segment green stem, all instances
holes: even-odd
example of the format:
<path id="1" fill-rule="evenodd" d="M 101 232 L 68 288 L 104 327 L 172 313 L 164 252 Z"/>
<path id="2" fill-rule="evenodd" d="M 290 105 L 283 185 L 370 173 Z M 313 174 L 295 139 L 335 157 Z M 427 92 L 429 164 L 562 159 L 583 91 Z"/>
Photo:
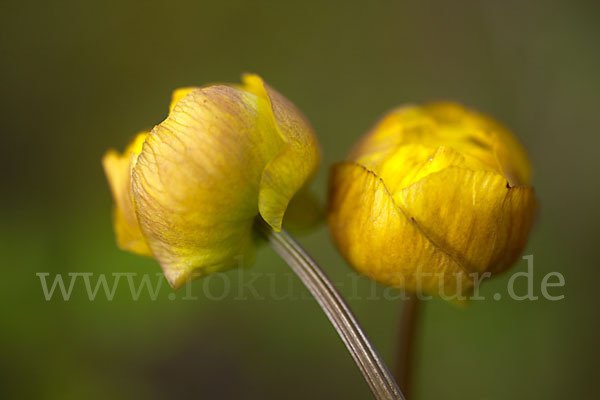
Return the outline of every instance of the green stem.
<path id="1" fill-rule="evenodd" d="M 396 379 L 403 392 L 407 398 L 411 398 L 413 362 L 416 342 L 415 338 L 419 315 L 420 301 L 418 297 L 413 293 L 406 292 L 407 296 L 403 303 L 400 320 L 399 319 L 398 336 L 396 359 Z"/>
<path id="2" fill-rule="evenodd" d="M 403 395 L 390 373 L 340 294 L 323 271 L 298 243 L 284 231 L 278 232 L 273 231 L 267 224 L 261 221 L 258 225 L 259 230 L 265 237 L 274 249 L 288 264 L 301 280 L 315 298 L 340 336 L 364 377 L 376 399 L 381 400 L 404 400 Z"/>

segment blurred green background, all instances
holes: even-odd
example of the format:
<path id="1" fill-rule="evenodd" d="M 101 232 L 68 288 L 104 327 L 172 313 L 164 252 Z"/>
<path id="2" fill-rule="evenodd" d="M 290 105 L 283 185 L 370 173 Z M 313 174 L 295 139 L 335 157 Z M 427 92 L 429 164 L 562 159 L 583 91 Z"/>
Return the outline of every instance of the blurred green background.
<path id="1" fill-rule="evenodd" d="M 56 295 L 46 302 L 37 273 L 102 272 L 158 273 L 158 263 L 117 250 L 111 226 L 111 199 L 99 160 L 108 148 L 122 149 L 135 133 L 159 123 L 165 116 L 172 89 L 218 81 L 237 82 L 242 71 L 256 72 L 298 105 L 311 120 L 323 146 L 324 162 L 313 186 L 324 201 L 328 165 L 343 158 L 353 142 L 387 110 L 401 103 L 451 98 L 492 115 L 510 127 L 527 147 L 535 167 L 535 187 L 541 202 L 540 217 L 525 254 L 534 254 L 536 294 L 544 273 L 558 271 L 565 275 L 564 301 L 494 301 L 490 295 L 506 287 L 508 274 L 485 284 L 480 291 L 489 298 L 462 309 L 438 300 L 426 304 L 419 337 L 414 399 L 532 399 L 597 398 L 597 381 L 600 374 L 598 340 L 600 315 L 596 293 L 600 274 L 597 258 L 600 186 L 598 176 L 600 65 L 598 11 L 595 2 L 501 1 L 409 1 L 331 2 L 189 1 L 185 2 L 6 1 L 0 3 L 0 77 L 3 149 L 0 244 L 3 273 L 1 281 L 0 397 L 57 399 L 104 398 L 370 399 L 370 392 L 337 335 L 312 299 L 277 299 L 269 295 L 269 276 L 298 294 L 306 294 L 285 265 L 264 245 L 253 268 L 243 274 L 262 273 L 255 286 L 265 298 L 211 300 L 202 295 L 205 286 L 218 295 L 223 279 L 191 286 L 198 300 L 169 299 L 170 290 L 164 286 L 155 302 L 145 293 L 135 302 L 124 285 L 110 302 L 101 293 L 91 302 L 81 284 L 76 285 L 69 302 Z M 391 293 L 360 278 L 357 284 L 323 228 L 299 239 L 339 285 L 383 357 L 393 366 L 395 332 L 401 301 L 382 297 Z M 226 273 L 233 286 L 240 280 L 239 272 Z M 514 270 L 525 270 L 523 259 Z"/>

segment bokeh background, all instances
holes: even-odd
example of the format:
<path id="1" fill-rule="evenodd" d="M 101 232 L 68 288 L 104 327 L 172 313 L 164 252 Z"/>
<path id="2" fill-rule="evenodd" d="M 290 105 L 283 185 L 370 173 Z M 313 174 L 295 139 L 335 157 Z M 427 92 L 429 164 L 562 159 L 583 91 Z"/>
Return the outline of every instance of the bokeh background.
<path id="1" fill-rule="evenodd" d="M 544 273 L 559 270 L 566 278 L 562 302 L 494 300 L 490 296 L 506 287 L 508 274 L 485 284 L 480 291 L 489 298 L 462 309 L 438 300 L 426 304 L 419 335 L 414 399 L 596 399 L 600 364 L 598 344 L 600 314 L 596 295 L 600 274 L 598 258 L 600 184 L 598 177 L 600 65 L 598 11 L 596 2 L 560 1 L 308 1 L 296 2 L 272 1 L 3 1 L 0 5 L 0 77 L 2 125 L 2 195 L 0 199 L 1 310 L 0 327 L 0 397 L 53 399 L 108 398 L 368 399 L 371 394 L 337 335 L 314 301 L 307 298 L 278 300 L 269 295 L 270 281 L 258 278 L 255 287 L 267 298 L 209 300 L 202 292 L 206 286 L 218 294 L 223 281 L 193 283 L 195 301 L 169 300 L 169 289 L 163 286 L 155 302 L 145 293 L 135 302 L 124 285 L 110 302 L 101 294 L 91 302 L 80 282 L 69 300 L 45 300 L 37 272 L 158 273 L 157 263 L 116 249 L 111 223 L 111 200 L 99 160 L 108 148 L 122 149 L 135 133 L 159 123 L 166 115 L 171 90 L 180 86 L 219 81 L 237 82 L 242 71 L 256 72 L 296 103 L 311 120 L 322 144 L 325 159 L 313 187 L 324 202 L 328 165 L 343 158 L 353 142 L 387 110 L 401 103 L 451 98 L 492 115 L 510 127 L 527 147 L 535 167 L 535 186 L 541 202 L 540 218 L 525 254 L 534 254 L 536 295 Z M 361 279 L 355 280 L 322 227 L 300 239 L 338 284 L 385 360 L 393 367 L 395 333 L 401 301 L 382 297 L 388 292 Z M 294 293 L 306 294 L 284 264 L 264 245 L 251 271 L 275 278 L 278 288 L 289 282 Z M 232 270 L 226 274 L 234 285 L 241 276 Z M 514 270 L 525 270 L 524 260 Z"/>

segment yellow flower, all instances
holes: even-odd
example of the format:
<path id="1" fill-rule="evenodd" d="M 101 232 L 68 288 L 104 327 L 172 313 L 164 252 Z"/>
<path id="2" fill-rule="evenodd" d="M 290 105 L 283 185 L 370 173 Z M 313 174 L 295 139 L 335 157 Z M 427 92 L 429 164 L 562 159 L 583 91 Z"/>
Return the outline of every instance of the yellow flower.
<path id="1" fill-rule="evenodd" d="M 451 103 L 435 103 L 420 107 L 414 106 L 400 107 L 387 114 L 355 147 L 346 161 L 332 166 L 329 187 L 328 220 L 334 241 L 346 260 L 360 273 L 385 285 L 430 294 L 453 296 L 465 293 L 487 272 L 492 275 L 503 271 L 512 265 L 524 249 L 535 214 L 536 202 L 533 188 L 528 185 L 531 173 L 528 158 L 522 147 L 508 131 L 490 118 Z"/>
<path id="2" fill-rule="evenodd" d="M 318 144 L 309 122 L 294 105 L 255 75 L 244 75 L 242 85 L 212 85 L 201 88 L 186 88 L 175 91 L 168 118 L 149 132 L 140 133 L 121 155 L 111 150 L 103 157 L 103 164 L 115 202 L 114 226 L 119 246 L 138 254 L 153 256 L 158 260 L 170 284 L 177 289 L 189 279 L 234 266 L 243 258 L 244 262 L 253 258 L 255 239 L 253 224 L 259 215 L 275 230 L 281 230 L 283 217 L 293 196 L 304 187 L 316 171 L 320 157 Z"/>

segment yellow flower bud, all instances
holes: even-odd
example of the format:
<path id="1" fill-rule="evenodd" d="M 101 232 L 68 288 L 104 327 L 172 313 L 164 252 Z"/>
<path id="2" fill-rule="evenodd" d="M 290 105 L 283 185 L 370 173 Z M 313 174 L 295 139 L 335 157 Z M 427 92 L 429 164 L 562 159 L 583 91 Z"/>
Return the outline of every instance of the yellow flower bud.
<path id="1" fill-rule="evenodd" d="M 158 260 L 170 284 L 177 289 L 189 279 L 237 265 L 241 256 L 245 261 L 253 258 L 256 237 L 253 230 L 254 219 L 259 215 L 274 229 L 280 231 L 284 214 L 291 199 L 317 171 L 320 155 L 317 140 L 308 121 L 294 105 L 255 75 L 244 75 L 242 85 L 213 85 L 200 88 L 186 88 L 175 91 L 168 118 L 149 132 L 139 134 L 121 155 L 111 150 L 104 156 L 103 163 L 115 202 L 114 226 L 119 246 L 134 253 L 153 256 Z"/>
<path id="2" fill-rule="evenodd" d="M 357 144 L 346 161 L 332 166 L 329 187 L 328 221 L 334 241 L 344 257 L 358 272 L 384 285 L 430 294 L 451 296 L 467 292 L 485 272 L 495 274 L 504 271 L 514 263 L 525 247 L 536 209 L 536 201 L 533 188 L 528 185 L 531 173 L 527 155 L 511 133 L 490 118 L 451 103 L 435 103 L 420 107 L 414 106 L 401 107 L 390 112 Z"/>

